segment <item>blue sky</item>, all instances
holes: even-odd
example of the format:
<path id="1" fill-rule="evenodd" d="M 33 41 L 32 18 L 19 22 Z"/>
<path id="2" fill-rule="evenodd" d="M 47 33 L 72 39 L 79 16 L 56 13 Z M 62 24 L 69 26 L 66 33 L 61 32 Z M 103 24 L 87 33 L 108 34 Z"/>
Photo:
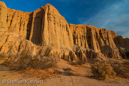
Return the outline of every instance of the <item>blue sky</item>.
<path id="1" fill-rule="evenodd" d="M 124 37 L 128 37 L 129 39 L 129 0 L 0 0 L 3 1 L 6 3 L 7 7 L 14 9 L 23 11 L 28 12 L 34 11 L 35 10 L 48 3 L 52 4 L 54 6 L 58 9 L 61 14 L 61 15 L 65 17 L 68 23 L 77 24 L 93 25 L 97 27 L 98 28 L 106 28 L 106 29 L 115 31 L 118 34 L 116 35 L 121 35 Z"/>

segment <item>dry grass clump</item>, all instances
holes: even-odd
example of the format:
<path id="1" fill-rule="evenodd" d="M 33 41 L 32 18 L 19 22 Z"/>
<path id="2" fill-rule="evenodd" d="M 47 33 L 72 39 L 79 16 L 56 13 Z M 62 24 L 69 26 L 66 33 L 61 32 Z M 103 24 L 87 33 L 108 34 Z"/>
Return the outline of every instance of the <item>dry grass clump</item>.
<path id="1" fill-rule="evenodd" d="M 50 68 L 56 65 L 57 61 L 57 59 L 52 57 L 47 57 L 41 56 L 40 58 L 34 57 L 33 58 L 30 54 L 26 53 L 22 52 L 24 53 L 22 53 L 18 56 L 13 56 L 18 58 L 15 58 L 19 60 L 14 61 L 14 59 L 12 60 L 9 59 L 4 61 L 2 64 L 3 65 L 10 67 L 11 67 L 15 70 L 28 70 L 33 68 L 36 69 L 43 69 Z"/>
<path id="2" fill-rule="evenodd" d="M 72 65 L 78 66 L 76 65 L 82 65 L 86 63 L 83 61 L 79 61 L 77 62 L 70 62 L 71 66 Z"/>
<path id="3" fill-rule="evenodd" d="M 70 62 L 70 64 L 76 67 L 80 67 L 84 68 L 91 69 L 91 66 L 90 68 L 89 63 L 85 63 L 84 61 L 80 61 L 76 62 Z"/>
<path id="4" fill-rule="evenodd" d="M 92 67 L 92 72 L 94 76 L 98 79 L 107 80 L 109 78 L 113 78 L 117 75 L 116 74 L 111 65 L 105 62 L 101 62 L 100 64 L 100 62 L 96 62 Z"/>
<path id="5" fill-rule="evenodd" d="M 8 67 L 12 67 L 15 68 L 16 66 L 16 64 L 15 63 L 11 61 L 6 59 L 2 64 L 3 65 Z"/>
<path id="6" fill-rule="evenodd" d="M 32 58 L 33 57 L 29 54 L 21 52 L 23 53 L 20 54 L 20 58 L 16 61 L 18 62 L 16 62 L 17 66 L 15 69 L 20 70 L 25 69 L 29 69 L 29 64 Z"/>
<path id="7" fill-rule="evenodd" d="M 18 72 L 19 73 L 25 74 L 25 76 L 29 77 L 27 76 L 37 77 L 43 79 L 45 79 L 53 75 L 59 75 L 54 73 L 56 72 L 52 69 L 55 67 L 58 60 L 56 57 L 51 57 L 41 56 L 37 57 L 39 56 L 32 56 L 30 53 L 26 52 L 22 52 L 22 53 L 15 55 L 9 55 L 7 59 L 4 59 L 2 64 L 0 65 L 4 65 L 11 68 L 12 69 Z M 4 54 L 0 54 L 0 58 L 1 56 L 2 58 L 6 56 Z"/>
<path id="8" fill-rule="evenodd" d="M 80 76 L 82 74 L 77 73 L 77 72 L 70 68 L 64 68 L 63 70 L 65 71 L 61 73 L 63 74 L 61 75 L 70 76 Z"/>
<path id="9" fill-rule="evenodd" d="M 43 69 L 50 68 L 54 66 L 55 66 L 55 65 L 57 62 L 57 60 L 53 58 L 49 57 L 45 58 L 43 60 L 37 59 L 32 59 L 29 64 L 30 67 L 32 68 L 36 68 Z"/>
<path id="10" fill-rule="evenodd" d="M 7 56 L 3 53 L 0 53 L 0 59 L 2 59 L 6 57 Z"/>
<path id="11" fill-rule="evenodd" d="M 22 70 L 18 72 L 24 74 L 25 74 L 26 77 L 36 77 L 41 79 L 45 79 L 51 77 L 51 76 L 55 76 L 58 75 L 54 73 L 56 72 L 51 68 L 48 68 L 43 70 L 39 69 L 35 69 L 31 68 L 30 70 Z"/>
<path id="12" fill-rule="evenodd" d="M 123 62 L 125 63 L 115 65 L 113 66 L 114 70 L 117 74 L 117 76 L 122 78 L 129 79 L 129 62 L 127 61 Z"/>
<path id="13" fill-rule="evenodd" d="M 36 57 L 37 56 L 33 57 L 29 54 L 27 53 L 21 53 L 20 55 L 12 56 L 18 60 L 14 61 L 16 59 L 8 59 L 3 62 L 2 65 L 4 65 L 11 68 L 11 69 L 15 70 L 20 73 L 25 74 L 25 76 L 28 76 L 37 77 L 41 79 L 45 79 L 53 75 L 56 75 L 54 70 L 52 68 L 56 66 L 57 60 L 56 58 L 50 57 L 40 56 L 40 58 Z"/>

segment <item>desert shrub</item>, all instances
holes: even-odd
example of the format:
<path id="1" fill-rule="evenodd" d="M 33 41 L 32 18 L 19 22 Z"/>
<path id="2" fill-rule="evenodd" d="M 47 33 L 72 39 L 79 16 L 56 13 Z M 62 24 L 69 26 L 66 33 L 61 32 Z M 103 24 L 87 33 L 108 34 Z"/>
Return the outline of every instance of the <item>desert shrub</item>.
<path id="1" fill-rule="evenodd" d="M 80 65 L 85 64 L 85 62 L 83 61 L 78 61 L 77 64 Z"/>
<path id="2" fill-rule="evenodd" d="M 74 66 L 78 65 L 82 65 L 86 63 L 83 61 L 79 61 L 77 62 L 70 62 L 71 65 L 76 65 Z"/>
<path id="3" fill-rule="evenodd" d="M 129 61 L 124 61 L 123 66 L 129 68 Z"/>
<path id="4" fill-rule="evenodd" d="M 74 66 L 79 65 L 75 62 L 70 62 L 71 65 L 76 65 Z"/>
<path id="5" fill-rule="evenodd" d="M 28 56 L 29 57 L 22 57 L 19 59 L 17 65 L 18 63 L 18 68 L 17 66 L 18 70 L 27 69 L 32 69 L 30 68 L 39 69 L 44 69 L 52 67 L 57 63 L 56 59 L 49 57 L 42 59 L 33 58 L 32 60 L 32 58 Z"/>
<path id="6" fill-rule="evenodd" d="M 51 52 L 51 48 L 48 47 L 45 52 L 45 55 L 43 56 L 49 56 L 50 52 Z"/>
<path id="7" fill-rule="evenodd" d="M 47 58 L 40 60 L 42 59 L 31 59 L 28 65 L 29 65 L 30 68 L 34 68 L 43 69 L 50 68 L 54 66 L 55 66 L 55 65 L 57 62 L 57 60 L 51 57 L 47 57 Z"/>
<path id="8" fill-rule="evenodd" d="M 121 66 L 120 68 L 117 64 L 116 66 L 113 66 L 114 71 L 117 73 L 117 76 L 120 76 L 124 74 L 121 68 Z"/>
<path id="9" fill-rule="evenodd" d="M 55 72 L 52 68 L 48 68 L 43 70 L 39 69 L 35 69 L 31 68 L 30 70 L 24 70 L 18 71 L 18 73 L 25 74 L 25 75 L 31 77 L 29 76 L 34 77 L 36 77 L 41 79 L 42 80 L 46 79 L 52 76 L 52 75 L 56 76 L 58 74 L 55 74 Z"/>
<path id="10" fill-rule="evenodd" d="M 20 55 L 20 57 L 16 63 L 17 63 L 17 68 L 15 68 L 21 70 L 22 69 L 26 69 L 30 67 L 28 66 L 32 58 L 30 54 L 24 53 L 22 52 Z"/>
<path id="11" fill-rule="evenodd" d="M 40 58 L 34 57 L 31 56 L 31 54 L 24 52 L 23 52 L 18 56 L 14 56 L 18 58 L 18 59 L 19 60 L 15 61 L 9 59 L 3 62 L 2 64 L 6 66 L 11 67 L 16 70 L 26 70 L 27 69 L 28 70 L 32 68 L 37 69 L 43 69 L 50 68 L 54 66 L 55 66 L 56 62 L 57 64 L 57 59 L 56 58 L 41 56 Z"/>
<path id="12" fill-rule="evenodd" d="M 121 78 L 126 78 L 126 79 L 129 79 L 129 62 L 124 62 L 124 63 L 122 63 L 122 65 L 120 64 L 120 65 L 118 64 L 117 65 L 113 65 L 113 69 L 114 69 L 114 71 L 116 72 L 118 77 L 121 77 Z M 121 65 L 121 66 L 120 65 Z"/>
<path id="13" fill-rule="evenodd" d="M 0 53 L 0 58 L 5 58 L 7 56 L 3 53 Z"/>
<path id="14" fill-rule="evenodd" d="M 105 62 L 101 62 L 100 64 L 100 62 L 96 62 L 92 67 L 92 72 L 94 76 L 98 79 L 107 80 L 108 78 L 112 78 L 116 76 L 116 74 L 113 70 L 112 66 L 109 64 Z"/>
<path id="15" fill-rule="evenodd" d="M 0 65 L 2 65 L 15 68 L 16 66 L 16 64 L 10 60 L 6 60 Z"/>

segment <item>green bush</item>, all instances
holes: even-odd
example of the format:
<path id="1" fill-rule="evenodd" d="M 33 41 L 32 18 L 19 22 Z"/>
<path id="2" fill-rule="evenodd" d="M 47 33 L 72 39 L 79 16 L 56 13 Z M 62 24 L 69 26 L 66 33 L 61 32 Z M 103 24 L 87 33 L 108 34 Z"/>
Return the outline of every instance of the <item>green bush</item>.
<path id="1" fill-rule="evenodd" d="M 109 78 L 113 78 L 117 75 L 116 74 L 113 70 L 113 69 L 110 64 L 109 64 L 105 62 L 101 62 L 100 64 L 100 62 L 96 62 L 92 67 L 92 72 L 94 76 L 98 79 L 107 80 Z"/>

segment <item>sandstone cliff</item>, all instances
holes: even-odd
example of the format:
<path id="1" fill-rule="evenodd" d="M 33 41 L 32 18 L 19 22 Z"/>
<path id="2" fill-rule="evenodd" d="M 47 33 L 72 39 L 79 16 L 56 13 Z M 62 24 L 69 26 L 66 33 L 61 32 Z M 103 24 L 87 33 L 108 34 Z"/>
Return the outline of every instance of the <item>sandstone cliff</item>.
<path id="1" fill-rule="evenodd" d="M 55 55 L 61 58 L 71 61 L 79 61 L 79 60 L 83 61 L 87 61 L 87 59 L 95 58 L 99 58 L 103 59 L 108 58 L 114 58 L 118 59 L 127 58 L 129 57 L 129 40 L 128 38 L 124 39 L 120 36 L 117 36 L 115 32 L 107 30 L 108 29 L 99 29 L 91 25 L 78 25 L 68 24 L 64 17 L 61 16 L 57 9 L 53 6 L 49 4 L 47 4 L 38 9 L 33 12 L 24 12 L 17 10 L 11 9 L 6 7 L 5 3 L 0 1 L 0 53 L 12 54 L 16 54 L 24 51 L 25 52 L 29 52 L 33 54 L 31 55 L 38 55 L 55 56 Z"/>
<path id="2" fill-rule="evenodd" d="M 100 53 L 100 52 L 105 55 L 105 57 L 115 58 L 119 59 L 123 58 L 127 58 L 128 56 L 129 43 L 129 39 L 127 38 L 125 39 L 120 36 L 117 36 L 115 32 L 114 31 L 110 31 L 106 29 L 99 29 L 91 25 L 77 25 L 69 24 L 73 37 L 73 41 L 75 45 L 83 47 L 87 49 L 91 49 L 95 51 L 96 52 Z M 126 55 L 124 54 L 125 52 L 126 54 Z"/>
<path id="3" fill-rule="evenodd" d="M 49 45 L 53 45 L 58 48 L 63 47 L 69 47 L 69 48 L 73 46 L 72 34 L 71 34 L 69 26 L 64 17 L 61 16 L 56 8 L 49 4 L 46 5 L 41 7 L 33 12 L 24 12 L 16 10 L 13 10 L 8 8 L 7 11 L 8 12 L 7 15 L 8 30 L 11 32 L 16 34 L 31 41 L 35 44 L 38 45 L 44 45 L 42 46 Z"/>

